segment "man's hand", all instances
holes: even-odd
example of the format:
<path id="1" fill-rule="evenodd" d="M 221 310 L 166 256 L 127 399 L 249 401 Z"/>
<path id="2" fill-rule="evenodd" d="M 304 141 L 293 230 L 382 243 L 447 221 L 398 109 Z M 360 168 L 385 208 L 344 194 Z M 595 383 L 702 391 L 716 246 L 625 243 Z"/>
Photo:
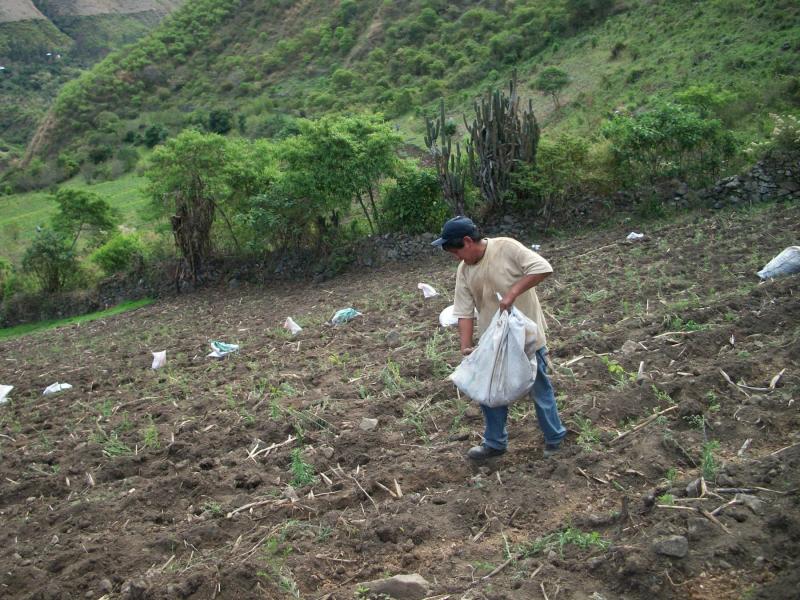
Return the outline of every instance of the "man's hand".
<path id="1" fill-rule="evenodd" d="M 473 352 L 474 348 L 472 347 L 468 347 L 461 350 L 462 356 L 467 356 Z"/>
<path id="2" fill-rule="evenodd" d="M 511 292 L 509 292 L 500 300 L 499 307 L 501 311 L 510 311 L 516 298 L 516 296 L 511 294 Z"/>

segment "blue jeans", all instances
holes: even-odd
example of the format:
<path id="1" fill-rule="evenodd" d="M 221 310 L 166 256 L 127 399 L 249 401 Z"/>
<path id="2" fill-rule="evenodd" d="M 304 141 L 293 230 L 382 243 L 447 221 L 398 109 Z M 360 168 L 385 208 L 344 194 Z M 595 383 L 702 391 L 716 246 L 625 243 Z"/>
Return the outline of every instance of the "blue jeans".
<path id="1" fill-rule="evenodd" d="M 538 424 L 543 433 L 546 444 L 558 444 L 566 434 L 566 429 L 561 423 L 555 399 L 553 387 L 547 374 L 546 346 L 536 352 L 537 362 L 537 375 L 530 393 L 531 398 L 534 402 Z M 485 423 L 484 440 L 483 445 L 496 449 L 505 449 L 508 444 L 508 436 L 506 425 L 509 407 L 505 406 L 491 408 L 480 404 L 484 417 Z"/>

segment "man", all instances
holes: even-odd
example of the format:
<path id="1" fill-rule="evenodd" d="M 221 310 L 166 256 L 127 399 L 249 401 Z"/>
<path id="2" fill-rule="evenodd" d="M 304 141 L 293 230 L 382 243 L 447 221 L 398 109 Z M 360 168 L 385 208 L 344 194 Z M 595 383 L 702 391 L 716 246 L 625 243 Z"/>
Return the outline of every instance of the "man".
<path id="1" fill-rule="evenodd" d="M 472 220 L 466 217 L 459 216 L 445 222 L 440 238 L 433 242 L 461 261 L 457 271 L 454 308 L 454 316 L 458 317 L 459 336 L 462 355 L 466 356 L 473 351 L 474 309 L 478 311 L 478 323 L 479 335 L 485 331 L 498 309 L 509 310 L 513 305 L 538 325 L 538 338 L 535 345 L 538 371 L 531 395 L 534 402 L 538 423 L 545 438 L 544 457 L 549 457 L 558 451 L 566 431 L 560 420 L 552 386 L 547 374 L 545 320 L 534 287 L 552 274 L 552 267 L 543 257 L 512 238 L 483 238 Z M 481 404 L 485 422 L 484 442 L 480 445 L 472 448 L 467 453 L 468 458 L 478 461 L 502 455 L 507 451 L 508 439 L 506 425 L 509 406 L 491 408 Z M 498 292 L 503 299 L 498 300 Z"/>

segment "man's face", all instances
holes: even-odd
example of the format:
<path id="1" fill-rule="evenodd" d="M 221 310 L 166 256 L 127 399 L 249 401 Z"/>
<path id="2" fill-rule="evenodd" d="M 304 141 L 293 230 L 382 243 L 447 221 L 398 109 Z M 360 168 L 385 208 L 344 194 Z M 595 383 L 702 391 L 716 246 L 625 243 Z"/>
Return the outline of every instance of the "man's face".
<path id="1" fill-rule="evenodd" d="M 460 261 L 462 260 L 467 264 L 472 265 L 477 263 L 483 257 L 482 247 L 481 243 L 473 241 L 470 237 L 463 238 L 464 245 L 460 248 L 448 248 L 447 251 L 456 259 Z"/>

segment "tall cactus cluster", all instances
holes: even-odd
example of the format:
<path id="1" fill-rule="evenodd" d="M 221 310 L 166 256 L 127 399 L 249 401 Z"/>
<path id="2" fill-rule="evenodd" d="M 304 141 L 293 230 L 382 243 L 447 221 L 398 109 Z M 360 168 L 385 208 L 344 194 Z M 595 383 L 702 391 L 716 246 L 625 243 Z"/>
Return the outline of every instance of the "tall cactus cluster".
<path id="1" fill-rule="evenodd" d="M 426 133 L 424 141 L 433 158 L 444 198 L 455 216 L 465 214 L 465 185 L 467 172 L 462 157 L 459 144 L 456 143 L 455 155 L 452 151 L 452 142 L 451 137 L 446 130 L 444 99 L 440 105 L 440 115 L 434 122 L 426 117 Z"/>
<path id="2" fill-rule="evenodd" d="M 540 131 L 530 100 L 527 108 L 520 117 L 520 102 L 517 92 L 516 71 L 509 84 L 509 96 L 499 90 L 490 91 L 479 101 L 475 102 L 475 118 L 470 125 L 465 118 L 464 122 L 470 134 L 467 149 L 469 169 L 473 182 L 480 191 L 490 210 L 503 209 L 511 182 L 511 175 L 519 163 L 535 164 Z"/>

